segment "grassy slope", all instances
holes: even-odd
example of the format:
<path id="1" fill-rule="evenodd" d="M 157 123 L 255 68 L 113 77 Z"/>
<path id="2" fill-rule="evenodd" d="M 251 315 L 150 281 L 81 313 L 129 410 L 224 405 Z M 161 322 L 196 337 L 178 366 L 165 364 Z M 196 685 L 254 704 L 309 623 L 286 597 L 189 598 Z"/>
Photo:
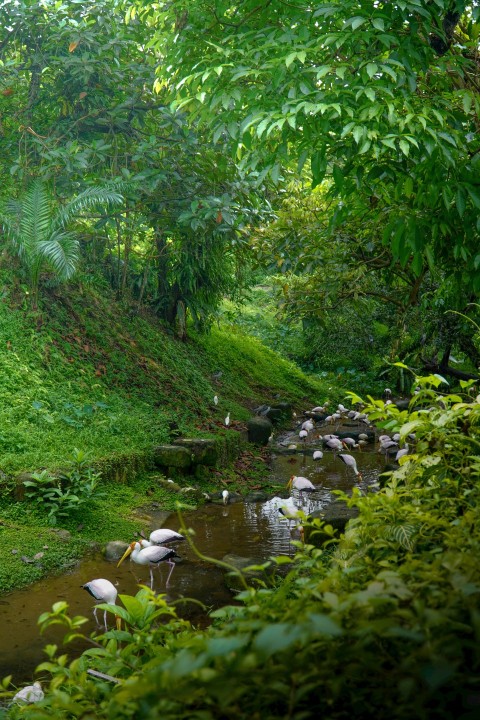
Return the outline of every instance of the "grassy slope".
<path id="1" fill-rule="evenodd" d="M 295 367 L 255 340 L 239 333 L 214 329 L 210 335 L 182 343 L 176 341 L 150 317 L 130 317 L 111 299 L 91 290 L 71 294 L 65 289 L 45 299 L 43 312 L 36 316 L 10 306 L 6 300 L 0 303 L 0 467 L 6 472 L 52 466 L 62 461 L 74 446 L 89 451 L 97 458 L 114 453 L 135 452 L 169 439 L 169 423 L 177 422 L 182 432 L 200 434 L 207 426 L 205 420 L 213 414 L 212 399 L 216 392 L 221 400 L 214 419 L 221 420 L 228 408 L 234 419 L 244 420 L 249 417 L 251 407 L 280 395 L 298 404 L 304 398 L 319 402 L 325 399 L 326 385 L 307 378 Z M 211 377 L 219 370 L 223 373 L 218 382 Z"/>
<path id="2" fill-rule="evenodd" d="M 72 286 L 44 294 L 41 313 L 33 314 L 23 307 L 20 298 L 4 291 L 0 307 L 0 495 L 0 552 L 5 557 L 0 572 L 0 591 L 29 582 L 57 566 L 66 545 L 28 503 L 11 503 L 9 476 L 16 472 L 63 466 L 74 447 L 87 451 L 94 460 L 134 455 L 149 449 L 154 444 L 170 441 L 170 423 L 176 423 L 183 434 L 206 436 L 224 431 L 223 418 L 229 409 L 234 426 L 249 417 L 253 406 L 282 397 L 302 409 L 302 399 L 317 403 L 326 399 L 327 388 L 322 383 L 309 378 L 258 341 L 233 330 L 214 329 L 210 334 L 180 344 L 151 317 L 132 317 L 104 291 Z M 157 486 L 153 494 L 149 477 L 132 477 L 129 485 L 109 487 L 109 503 L 102 498 L 61 525 L 73 533 L 68 552 L 70 559 L 80 556 L 92 538 L 99 542 L 131 535 L 139 524 L 129 511 L 150 499 L 170 509 L 174 503 L 172 496 Z M 42 561 L 43 568 L 21 563 L 18 558 L 41 551 L 45 543 L 50 549 Z M 217 409 L 212 401 L 214 393 L 221 397 Z M 212 376 L 220 370 L 223 375 L 216 381 Z M 13 556 L 10 549 L 19 549 Z"/>

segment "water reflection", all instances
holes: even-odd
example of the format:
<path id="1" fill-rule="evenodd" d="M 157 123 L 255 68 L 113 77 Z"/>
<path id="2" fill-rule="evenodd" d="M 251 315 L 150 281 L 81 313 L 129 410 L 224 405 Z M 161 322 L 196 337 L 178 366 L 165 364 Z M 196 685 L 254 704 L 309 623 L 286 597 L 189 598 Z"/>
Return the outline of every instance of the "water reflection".
<path id="1" fill-rule="evenodd" d="M 39 615 L 61 599 L 69 604 L 71 614 L 88 616 L 87 634 L 95 629 L 92 615 L 93 601 L 80 586 L 95 578 L 107 578 L 117 586 L 120 594 L 136 594 L 138 582 L 149 583 L 149 570 L 127 562 L 119 568 L 99 556 L 87 559 L 62 576 L 43 580 L 26 589 L 4 596 L 0 603 L 0 621 L 3 631 L 0 636 L 0 677 L 12 673 L 16 683 L 32 679 L 35 666 L 45 659 L 41 649 L 48 643 L 59 643 L 64 634 L 62 628 L 52 628 L 41 638 L 36 625 Z M 264 503 L 239 503 L 228 505 L 209 505 L 183 515 L 186 525 L 194 530 L 195 543 L 204 555 L 219 559 L 234 554 L 260 563 L 274 554 L 294 554 L 291 531 L 294 524 L 280 515 L 278 508 L 286 500 L 277 496 Z M 350 470 L 330 453 L 326 452 L 321 462 L 314 462 L 311 455 L 277 456 L 272 463 L 272 481 L 283 487 L 291 475 L 301 475 L 310 479 L 317 489 L 310 493 L 293 491 L 292 502 L 307 515 L 326 506 L 335 499 L 334 491 L 338 489 L 348 492 L 355 486 L 365 492 L 373 485 L 383 460 L 373 453 L 356 453 L 357 464 L 364 477 L 359 483 Z M 187 598 L 199 600 L 210 609 L 231 602 L 232 596 L 225 584 L 223 571 L 200 560 L 186 542 L 177 547 L 183 560 L 177 564 L 171 578 L 166 600 L 172 602 Z M 206 615 L 197 605 L 182 602 L 178 607 L 180 615 L 199 625 L 207 623 Z M 151 530 L 162 525 L 179 531 L 179 520 L 174 513 L 163 522 L 151 512 Z M 162 571 L 154 571 L 155 589 L 164 593 L 168 566 Z"/>

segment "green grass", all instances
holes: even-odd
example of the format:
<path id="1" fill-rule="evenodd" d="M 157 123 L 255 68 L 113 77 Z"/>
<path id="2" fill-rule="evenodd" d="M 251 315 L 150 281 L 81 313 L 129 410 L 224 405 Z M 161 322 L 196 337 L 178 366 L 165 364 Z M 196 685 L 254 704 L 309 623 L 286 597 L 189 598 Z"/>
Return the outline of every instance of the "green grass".
<path id="1" fill-rule="evenodd" d="M 340 400 L 345 393 L 328 389 L 326 383 L 304 375 L 295 365 L 231 325 L 213 328 L 206 336 L 193 333 L 187 342 L 179 342 L 150 315 L 132 316 L 128 307 L 117 304 L 107 291 L 77 284 L 45 290 L 39 312 L 31 313 L 25 305 L 23 294 L 10 285 L 10 276 L 0 271 L 3 294 L 0 303 L 0 551 L 3 557 L 0 573 L 0 593 L 29 583 L 47 573 L 62 571 L 62 557 L 69 563 L 83 556 L 93 540 L 101 544 L 113 538 L 131 538 L 138 529 L 138 519 L 131 511 L 154 500 L 163 508 L 174 510 L 179 496 L 151 480 L 149 454 L 154 445 L 170 441 L 173 424 L 183 436 L 219 437 L 228 461 L 218 470 L 205 472 L 195 483 L 202 491 L 218 490 L 224 480 L 230 489 L 245 492 L 253 480 L 258 484 L 266 475 L 264 462 L 256 453 L 237 468 L 231 461 L 238 452 L 238 430 L 257 404 L 288 400 L 300 412 L 307 403 Z M 32 509 L 32 503 L 12 501 L 16 473 L 64 467 L 75 448 L 88 452 L 92 463 L 103 472 L 101 487 L 108 489 L 108 496 L 90 503 L 59 525 L 71 533 L 71 540 L 66 544 L 48 524 L 46 515 Z M 39 553 L 46 544 L 49 549 L 38 565 L 23 563 L 19 558 Z M 222 420 L 229 410 L 234 426 L 226 432 Z M 221 398 L 217 408 L 213 403 L 215 393 Z"/>

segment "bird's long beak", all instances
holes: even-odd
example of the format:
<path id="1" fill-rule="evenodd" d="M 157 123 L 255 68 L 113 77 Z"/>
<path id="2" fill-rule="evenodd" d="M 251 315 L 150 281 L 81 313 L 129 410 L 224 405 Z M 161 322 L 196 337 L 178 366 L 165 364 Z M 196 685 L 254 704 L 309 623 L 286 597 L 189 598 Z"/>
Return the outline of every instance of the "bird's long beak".
<path id="1" fill-rule="evenodd" d="M 293 483 L 294 476 L 291 476 L 286 486 L 288 490 L 291 490 Z"/>
<path id="2" fill-rule="evenodd" d="M 117 564 L 117 567 L 119 567 L 124 560 L 131 554 L 133 550 L 133 546 L 131 545 L 129 545 L 124 554 Z"/>
<path id="3" fill-rule="evenodd" d="M 116 629 L 120 631 L 122 628 L 122 620 L 120 616 L 116 615 L 115 618 L 116 625 Z"/>

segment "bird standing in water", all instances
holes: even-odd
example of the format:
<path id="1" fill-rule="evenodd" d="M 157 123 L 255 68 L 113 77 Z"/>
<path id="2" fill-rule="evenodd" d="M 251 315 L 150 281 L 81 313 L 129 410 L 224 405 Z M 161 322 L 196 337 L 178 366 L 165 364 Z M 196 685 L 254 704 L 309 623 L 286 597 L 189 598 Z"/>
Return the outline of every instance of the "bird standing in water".
<path id="1" fill-rule="evenodd" d="M 161 563 L 165 562 L 170 565 L 170 569 L 166 583 L 167 587 L 175 565 L 172 558 L 177 555 L 175 549 L 157 545 L 152 545 L 143 549 L 140 542 L 135 541 L 130 544 L 122 557 L 118 563 L 117 568 L 131 554 L 132 560 L 139 565 L 148 566 L 150 571 L 151 589 L 153 589 L 153 567 L 160 567 Z"/>
<path id="2" fill-rule="evenodd" d="M 225 490 L 222 491 L 223 504 L 226 505 L 228 504 L 229 500 L 229 491 L 225 489 Z"/>
<path id="3" fill-rule="evenodd" d="M 362 479 L 362 474 L 358 471 L 355 458 L 351 455 L 347 454 L 339 454 L 338 456 L 347 466 L 348 467 L 352 468 L 355 474 L 358 478 Z"/>
<path id="4" fill-rule="evenodd" d="M 95 579 L 80 587 L 84 589 L 94 598 L 97 603 L 115 604 L 117 596 L 117 589 L 109 580 L 101 578 L 102 579 Z M 105 609 L 104 616 L 104 620 L 105 630 L 107 630 L 107 612 Z M 98 626 L 97 609 L 95 605 L 93 613 Z"/>
<path id="5" fill-rule="evenodd" d="M 292 475 L 287 485 L 287 489 L 295 489 L 301 491 L 315 491 L 316 489 L 312 482 L 306 478 L 301 476 L 296 476 Z"/>

